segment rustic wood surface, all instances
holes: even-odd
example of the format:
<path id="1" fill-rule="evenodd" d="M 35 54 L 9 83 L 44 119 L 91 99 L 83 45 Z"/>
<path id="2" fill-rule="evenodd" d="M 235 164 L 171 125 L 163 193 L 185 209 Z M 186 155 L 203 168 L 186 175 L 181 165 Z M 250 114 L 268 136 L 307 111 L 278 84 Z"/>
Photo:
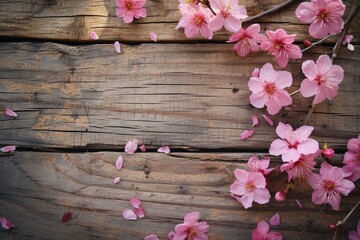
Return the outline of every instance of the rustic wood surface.
<path id="1" fill-rule="evenodd" d="M 251 239 L 251 232 L 260 220 L 267 220 L 277 212 L 281 214 L 281 225 L 275 229 L 283 233 L 285 239 L 332 239 L 326 225 L 340 221 L 360 199 L 359 186 L 347 197 L 342 198 L 340 212 L 327 208 L 316 223 L 306 233 L 300 234 L 316 217 L 321 208 L 311 203 L 311 188 L 304 182 L 297 185 L 295 192 L 290 192 L 285 202 L 276 202 L 273 197 L 268 205 L 258 205 L 246 210 L 229 195 L 229 187 L 234 180 L 233 171 L 237 168 L 246 168 L 246 161 L 253 155 L 267 156 L 269 145 L 276 137 L 274 128 L 266 124 L 260 116 L 267 111 L 252 108 L 249 103 L 248 81 L 253 69 L 273 60 L 267 53 L 254 53 L 245 58 L 238 57 L 232 50 L 232 45 L 224 43 L 230 35 L 224 31 L 217 32 L 211 42 L 200 38 L 186 39 L 182 30 L 175 30 L 180 15 L 177 9 L 178 0 L 147 0 L 148 17 L 127 25 L 115 16 L 116 0 L 0 0 L 0 109 L 10 107 L 20 115 L 14 120 L 0 113 L 0 146 L 14 144 L 18 148 L 14 154 L 0 154 L 0 215 L 12 220 L 16 227 L 9 231 L 0 228 L 0 239 L 105 239 L 138 240 L 153 232 L 163 239 L 190 211 L 200 211 L 202 219 L 210 224 L 210 240 Z M 345 77 L 337 96 L 332 102 L 326 101 L 317 106 L 308 123 L 316 128 L 312 136 L 321 143 L 326 142 L 338 152 L 332 162 L 340 167 L 348 139 L 355 137 L 360 133 L 360 76 L 359 15 L 351 25 L 350 31 L 354 36 L 355 52 L 350 52 L 343 46 L 334 62 L 345 69 Z M 262 30 L 283 28 L 290 33 L 298 33 L 297 42 L 301 44 L 304 39 L 314 40 L 307 33 L 308 26 L 298 22 L 294 14 L 299 1 L 260 20 Z M 303 124 L 312 101 L 296 94 L 292 105 L 272 118 L 276 124 L 282 121 L 299 128 Z M 130 207 L 129 199 L 136 196 L 142 198 L 147 217 L 136 221 L 125 221 L 121 212 Z M 240 0 L 252 16 L 278 5 L 283 0 Z M 302 60 L 315 59 L 321 54 L 329 54 L 336 41 L 334 37 L 305 54 Z M 134 138 L 147 145 L 149 152 L 129 155 L 123 153 L 125 142 Z M 304 77 L 301 71 L 301 61 L 291 61 L 285 70 L 293 72 L 294 84 L 289 90 L 295 92 Z M 285 186 L 287 176 L 277 171 L 270 176 L 270 191 L 272 196 Z M 254 113 L 260 117 L 260 125 L 256 127 L 254 136 L 244 142 L 239 139 L 240 132 L 251 127 L 251 117 Z M 355 229 L 360 213 L 358 209 L 345 226 L 344 233 Z M 74 211 L 77 217 L 66 223 L 61 223 L 61 216 L 68 210 Z M 115 160 L 121 153 L 125 159 L 124 168 L 119 172 L 115 167 Z M 168 144 L 173 151 L 168 155 L 157 153 L 156 148 Z M 116 54 L 113 43 L 116 39 L 122 42 L 123 53 Z M 87 34 L 94 30 L 100 37 L 100 41 L 90 41 Z M 148 35 L 151 30 L 158 34 L 158 43 L 151 42 Z M 349 12 L 353 1 L 343 1 L 347 6 L 345 19 Z M 280 164 L 279 158 L 272 158 L 271 166 Z M 114 176 L 122 178 L 118 185 L 112 183 Z M 295 199 L 302 200 L 303 210 L 297 206 Z"/>

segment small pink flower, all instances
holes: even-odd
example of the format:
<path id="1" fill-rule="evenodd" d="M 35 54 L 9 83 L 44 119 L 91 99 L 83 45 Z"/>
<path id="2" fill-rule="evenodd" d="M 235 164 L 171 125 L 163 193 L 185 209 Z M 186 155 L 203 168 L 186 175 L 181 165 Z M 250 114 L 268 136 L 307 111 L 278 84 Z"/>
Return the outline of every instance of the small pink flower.
<path id="1" fill-rule="evenodd" d="M 360 219 L 357 224 L 357 228 L 355 232 L 355 230 L 351 231 L 350 230 L 348 236 L 349 240 L 360 240 Z"/>
<path id="2" fill-rule="evenodd" d="M 359 138 L 353 138 L 348 141 L 347 146 L 348 151 L 345 153 L 343 162 L 345 165 L 343 169 L 346 175 L 350 177 L 347 178 L 352 181 L 357 181 L 360 177 L 360 133 L 358 137 Z"/>
<path id="3" fill-rule="evenodd" d="M 171 150 L 170 149 L 168 146 L 164 146 L 160 147 L 157 151 L 157 152 L 162 153 L 169 154 Z"/>
<path id="4" fill-rule="evenodd" d="M 322 162 L 320 170 L 320 174 L 313 173 L 307 176 L 307 180 L 310 185 L 314 190 L 312 194 L 312 199 L 313 203 L 319 205 L 323 203 L 329 203 L 333 209 L 338 211 L 340 203 L 341 198 L 341 194 L 347 196 L 355 187 L 354 183 L 344 178 L 344 174 L 342 169 L 337 167 L 332 166 L 326 162 Z"/>
<path id="5" fill-rule="evenodd" d="M 263 108 L 266 104 L 269 114 L 273 115 L 279 112 L 282 106 L 287 106 L 292 103 L 292 99 L 290 95 L 284 88 L 291 86 L 293 81 L 291 73 L 286 71 L 275 71 L 271 63 L 266 63 L 260 70 L 259 77 L 251 77 L 248 83 L 248 87 L 252 93 L 250 97 L 250 102 L 254 107 L 259 108 Z"/>
<path id="6" fill-rule="evenodd" d="M 173 240 L 195 239 L 198 240 L 208 240 L 208 237 L 206 233 L 209 231 L 209 226 L 205 221 L 201 222 L 198 222 L 200 216 L 199 212 L 192 212 L 185 215 L 183 224 L 179 224 L 175 226 L 175 234 L 173 238 Z"/>
<path id="7" fill-rule="evenodd" d="M 279 213 L 277 213 L 270 219 L 269 223 L 273 226 L 277 226 L 279 225 L 281 220 L 280 217 Z"/>
<path id="8" fill-rule="evenodd" d="M 15 118 L 19 116 L 14 112 L 14 111 L 9 108 L 6 108 L 5 110 L 5 114 L 10 117 Z"/>
<path id="9" fill-rule="evenodd" d="M 8 230 L 12 228 L 15 228 L 14 224 L 10 221 L 4 217 L 0 217 L 0 221 L 1 225 L 3 228 Z"/>
<path id="10" fill-rule="evenodd" d="M 260 160 L 259 159 L 257 156 L 253 156 L 248 160 L 247 165 L 250 169 L 250 171 L 255 172 L 259 172 L 265 175 L 267 175 L 271 173 L 274 169 L 275 168 L 268 168 L 270 163 L 270 158 L 268 157 L 264 158 Z"/>
<path id="11" fill-rule="evenodd" d="M 11 146 L 13 145 L 9 146 L 6 146 L 1 148 L 0 151 L 2 152 L 9 153 L 7 152 L 12 152 L 16 150 L 16 146 Z"/>
<path id="12" fill-rule="evenodd" d="M 90 32 L 89 34 L 89 38 L 92 40 L 98 40 L 99 38 L 97 34 L 95 33 L 97 32 Z"/>
<path id="13" fill-rule="evenodd" d="M 120 54 L 121 52 L 121 46 L 119 42 L 117 40 L 114 44 L 114 49 L 115 47 L 116 52 Z"/>
<path id="14" fill-rule="evenodd" d="M 254 201 L 260 204 L 268 203 L 271 196 L 266 186 L 266 180 L 262 173 L 256 172 L 248 172 L 244 170 L 240 169 L 236 169 L 234 172 L 236 179 L 234 183 L 230 187 L 230 191 L 233 197 L 245 207 L 246 209 L 252 206 L 252 202 Z"/>
<path id="15" fill-rule="evenodd" d="M 282 240 L 282 234 L 278 232 L 268 232 L 270 231 L 269 224 L 265 221 L 260 221 L 257 226 L 257 227 L 252 233 L 252 240 Z"/>
<path id="16" fill-rule="evenodd" d="M 210 4 L 212 8 L 216 14 L 216 16 L 212 18 L 209 24 L 210 29 L 214 32 L 220 30 L 223 26 L 227 30 L 231 32 L 237 32 L 241 27 L 241 20 L 248 17 L 246 9 L 242 6 L 240 6 L 238 0 L 210 0 Z"/>
<path id="17" fill-rule="evenodd" d="M 176 29 L 182 28 L 186 29 L 184 31 L 187 38 L 192 38 L 196 37 L 199 33 L 203 36 L 208 39 L 212 39 L 213 33 L 209 28 L 208 24 L 213 15 L 208 8 L 204 8 L 201 4 L 197 5 L 179 4 L 180 14 L 181 12 L 182 17 L 176 27 Z"/>
<path id="18" fill-rule="evenodd" d="M 301 179 L 307 177 L 314 169 L 315 164 L 316 166 L 316 162 L 314 159 L 321 155 L 321 150 L 319 150 L 315 152 L 316 153 L 305 155 L 301 155 L 299 159 L 294 161 L 287 162 L 283 164 L 282 164 L 280 168 L 281 172 L 286 171 L 288 175 L 288 182 L 289 182 L 293 179 Z"/>
<path id="19" fill-rule="evenodd" d="M 326 159 L 329 159 L 333 157 L 335 152 L 334 153 L 334 149 L 330 148 L 325 148 L 327 149 L 323 149 L 321 153 L 322 157 Z"/>
<path id="20" fill-rule="evenodd" d="M 143 239 L 146 240 L 159 240 L 159 239 L 156 235 L 152 234 L 147 236 Z"/>
<path id="21" fill-rule="evenodd" d="M 129 140 L 126 145 L 125 148 L 125 152 L 129 154 L 133 154 L 137 149 L 138 144 L 138 140 L 136 139 L 132 139 L 134 140 Z"/>
<path id="22" fill-rule="evenodd" d="M 299 5 L 295 13 L 297 18 L 303 23 L 311 24 L 309 28 L 309 33 L 312 37 L 317 38 L 323 38 L 330 34 L 335 35 L 341 32 L 341 31 L 344 26 L 344 22 L 342 18 L 345 10 L 345 6 L 341 0 L 311 0 L 311 2 L 304 2 Z"/>
<path id="23" fill-rule="evenodd" d="M 257 124 L 258 126 L 259 121 L 257 116 L 255 115 L 253 115 L 252 118 L 252 127 L 256 126 Z"/>
<path id="24" fill-rule="evenodd" d="M 302 154 L 306 155 L 314 153 L 319 149 L 319 145 L 317 141 L 313 139 L 309 138 L 314 128 L 310 126 L 303 126 L 299 128 L 294 131 L 291 125 L 280 122 L 276 129 L 277 135 L 282 139 L 277 139 L 272 142 L 269 150 L 269 154 L 277 156 L 282 155 L 282 160 L 285 162 L 297 161 Z"/>
<path id="25" fill-rule="evenodd" d="M 244 130 L 240 135 L 240 139 L 243 140 L 245 140 L 249 138 L 254 134 L 254 130 Z"/>
<path id="26" fill-rule="evenodd" d="M 351 44 L 351 42 L 353 39 L 353 35 L 346 35 L 344 38 L 343 42 L 342 43 L 343 45 L 347 45 L 347 49 L 351 51 L 354 51 L 354 47 L 355 49 L 354 45 Z"/>
<path id="27" fill-rule="evenodd" d="M 135 17 L 137 19 L 146 17 L 147 13 L 145 8 L 142 7 L 146 4 L 146 0 L 116 0 L 117 9 L 116 10 L 116 15 L 119 17 L 123 18 L 124 22 L 127 23 L 131 23 Z"/>
<path id="28" fill-rule="evenodd" d="M 302 70 L 304 74 L 307 78 L 302 81 L 300 89 L 301 94 L 305 97 L 310 97 L 315 95 L 313 102 L 315 104 L 322 102 L 326 97 L 329 101 L 336 96 L 339 85 L 342 81 L 344 77 L 344 71 L 341 66 L 336 65 L 332 65 L 332 61 L 328 55 L 324 54 L 319 57 L 316 63 L 312 60 L 308 60 L 302 63 Z"/>
<path id="29" fill-rule="evenodd" d="M 127 220 L 136 220 L 137 218 L 136 214 L 134 213 L 135 212 L 129 209 L 125 210 L 123 213 L 123 217 Z"/>
<path id="30" fill-rule="evenodd" d="M 239 31 L 232 35 L 228 41 L 226 41 L 231 43 L 236 42 L 236 43 L 233 47 L 234 51 L 236 51 L 239 56 L 244 57 L 250 53 L 250 51 L 255 52 L 259 51 L 260 47 L 260 45 L 259 45 L 262 41 L 266 40 L 266 38 L 263 34 L 259 34 L 260 30 L 260 25 L 258 24 L 252 24 L 246 29 L 241 28 Z"/>
<path id="31" fill-rule="evenodd" d="M 282 29 L 278 29 L 274 31 L 267 30 L 266 33 L 268 37 L 268 40 L 262 41 L 260 45 L 261 49 L 268 52 L 276 58 L 276 62 L 282 67 L 286 67 L 288 63 L 289 59 L 302 59 L 302 53 L 299 47 L 293 43 L 296 37 L 296 34 L 289 35 Z"/>
<path id="32" fill-rule="evenodd" d="M 154 32 L 150 32 L 149 35 L 149 37 L 152 41 L 157 42 L 157 38 L 158 38 L 156 33 Z"/>

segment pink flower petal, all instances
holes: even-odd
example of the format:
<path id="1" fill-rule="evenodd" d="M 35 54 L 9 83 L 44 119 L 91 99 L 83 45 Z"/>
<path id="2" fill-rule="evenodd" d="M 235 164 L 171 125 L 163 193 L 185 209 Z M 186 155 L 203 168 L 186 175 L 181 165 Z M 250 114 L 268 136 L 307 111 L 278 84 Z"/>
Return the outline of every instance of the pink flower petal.
<path id="1" fill-rule="evenodd" d="M 142 202 L 141 201 L 139 198 L 133 197 L 135 198 L 131 198 L 130 201 L 130 205 L 134 208 L 139 208 Z"/>
<path id="2" fill-rule="evenodd" d="M 299 207 L 299 208 L 303 208 L 302 203 L 297 199 L 296 198 L 296 202 Z"/>
<path id="3" fill-rule="evenodd" d="M 280 223 L 280 217 L 279 213 L 277 213 L 269 220 L 271 221 L 269 221 L 271 225 L 276 226 L 278 226 Z"/>
<path id="4" fill-rule="evenodd" d="M 156 151 L 162 153 L 169 154 L 171 150 L 170 149 L 168 146 L 165 146 L 161 147 Z"/>
<path id="5" fill-rule="evenodd" d="M 18 116 L 14 111 L 8 108 L 6 108 L 5 113 L 7 116 L 15 118 Z"/>
<path id="6" fill-rule="evenodd" d="M 262 116 L 269 125 L 272 126 L 274 125 L 273 121 L 267 116 L 266 115 L 262 115 Z"/>
<path id="7" fill-rule="evenodd" d="M 240 135 L 240 139 L 243 140 L 245 140 L 249 138 L 254 134 L 254 130 L 244 130 Z"/>
<path id="8" fill-rule="evenodd" d="M 117 40 L 114 44 L 114 47 L 117 53 L 121 53 L 121 46 L 119 42 Z"/>
<path id="9" fill-rule="evenodd" d="M 4 229 L 8 229 L 7 230 L 15 227 L 13 223 L 7 219 L 3 217 L 0 217 L 0 221 L 1 225 Z"/>
<path id="10" fill-rule="evenodd" d="M 72 211 L 67 211 L 63 214 L 62 218 L 62 222 L 67 222 L 71 220 L 74 216 Z"/>
<path id="11" fill-rule="evenodd" d="M 253 121 L 252 127 L 256 126 L 257 124 L 258 126 L 258 117 L 255 115 L 253 115 L 252 118 L 252 123 Z"/>
<path id="12" fill-rule="evenodd" d="M 16 150 L 16 146 L 6 146 L 2 148 L 0 150 L 2 152 L 12 152 Z"/>
<path id="13" fill-rule="evenodd" d="M 137 216 L 137 217 L 142 218 L 145 216 L 145 212 L 143 208 L 141 207 L 137 208 L 134 208 L 134 211 Z"/>
<path id="14" fill-rule="evenodd" d="M 159 239 L 156 235 L 152 234 L 147 236 L 143 239 L 146 240 L 159 240 Z"/>
<path id="15" fill-rule="evenodd" d="M 168 235 L 168 240 L 173 240 L 175 236 L 176 233 L 173 231 L 171 231 Z"/>
<path id="16" fill-rule="evenodd" d="M 147 150 L 145 145 L 144 144 L 140 146 L 140 150 L 143 152 L 146 152 Z"/>
<path id="17" fill-rule="evenodd" d="M 90 32 L 89 34 L 89 38 L 92 40 L 98 40 L 99 39 L 98 35 L 94 32 Z"/>
<path id="18" fill-rule="evenodd" d="M 136 214 L 131 210 L 129 209 L 125 210 L 123 213 L 123 217 L 127 220 L 136 220 L 137 218 Z"/>
<path id="19" fill-rule="evenodd" d="M 134 140 L 129 140 L 125 147 L 125 152 L 129 154 L 133 154 L 137 149 L 138 144 L 138 140 L 136 139 L 132 139 Z"/>
<path id="20" fill-rule="evenodd" d="M 149 37 L 152 41 L 157 42 L 157 34 L 154 32 L 150 32 L 149 35 Z"/>
<path id="21" fill-rule="evenodd" d="M 114 178 L 113 182 L 114 184 L 118 184 L 120 181 L 120 177 L 115 177 L 117 178 Z"/>
<path id="22" fill-rule="evenodd" d="M 122 168 L 123 164 L 123 157 L 121 156 L 119 156 L 116 161 L 116 165 L 115 163 L 117 169 L 120 170 Z"/>

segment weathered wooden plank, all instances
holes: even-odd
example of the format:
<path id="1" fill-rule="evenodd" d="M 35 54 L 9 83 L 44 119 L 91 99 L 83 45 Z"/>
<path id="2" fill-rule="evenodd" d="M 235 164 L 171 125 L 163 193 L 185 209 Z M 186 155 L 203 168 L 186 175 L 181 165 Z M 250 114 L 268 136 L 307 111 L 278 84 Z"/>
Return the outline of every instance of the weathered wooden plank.
<path id="1" fill-rule="evenodd" d="M 20 117 L 14 120 L 1 115 L 0 144 L 15 144 L 19 146 L 44 147 L 118 147 L 125 144 L 129 139 L 136 138 L 150 146 L 170 145 L 174 148 L 206 148 L 267 149 L 275 136 L 275 129 L 262 122 L 253 137 L 246 141 L 239 141 L 240 132 L 251 127 L 251 115 L 266 112 L 250 108 L 248 97 L 250 93 L 246 84 L 253 69 L 272 59 L 268 55 L 254 54 L 245 60 L 237 57 L 231 51 L 231 47 L 219 44 L 205 45 L 178 45 L 174 44 L 156 45 L 123 46 L 124 52 L 120 55 L 114 53 L 113 45 L 73 46 L 47 43 L 43 44 L 23 43 L 3 43 L 0 47 L 0 97 L 1 107 L 11 107 L 19 113 Z M 321 142 L 327 141 L 333 147 L 344 148 L 348 139 L 357 136 L 360 128 L 359 113 L 360 92 L 359 73 L 359 47 L 354 52 L 342 51 L 336 62 L 345 68 L 345 78 L 338 95 L 332 102 L 324 102 L 317 107 L 309 123 L 315 127 L 314 137 Z M 311 100 L 296 96 L 291 110 L 283 110 L 274 120 L 289 123 L 299 128 L 306 116 Z M 303 77 L 300 69 L 301 63 L 293 62 L 286 68 L 294 74 L 294 86 L 292 90 L 296 89 Z M 318 53 L 305 54 L 304 59 L 317 59 Z M 316 49 L 321 52 L 329 52 L 329 48 Z"/>
<path id="2" fill-rule="evenodd" d="M 310 187 L 305 184 L 298 185 L 295 192 L 289 193 L 286 202 L 276 202 L 273 198 L 268 205 L 256 205 L 246 210 L 229 196 L 229 187 L 234 180 L 233 170 L 237 168 L 246 168 L 246 161 L 253 153 L 172 153 L 168 155 L 156 153 L 137 153 L 133 155 L 124 155 L 124 167 L 120 172 L 114 167 L 115 160 L 121 152 L 77 153 L 15 152 L 14 155 L 1 157 L 0 166 L 0 194 L 1 214 L 13 220 L 16 228 L 9 233 L 0 230 L 0 239 L 93 239 L 97 238 L 118 239 L 142 239 L 146 234 L 155 233 L 163 240 L 186 213 L 192 211 L 200 211 L 203 220 L 210 222 L 210 239 L 217 239 L 250 239 L 251 232 L 259 220 L 267 220 L 278 211 L 281 216 L 281 224 L 277 230 L 282 232 L 286 239 L 330 239 L 327 225 L 342 219 L 355 203 L 360 200 L 359 187 L 341 202 L 342 211 L 338 212 L 327 209 L 309 232 L 303 234 L 299 234 L 316 216 L 321 207 L 312 204 Z M 122 211 L 130 207 L 129 200 L 133 196 L 141 197 L 146 213 L 146 217 L 135 222 L 125 221 L 122 217 Z M 275 172 L 270 177 L 271 184 L 270 191 L 272 195 L 282 187 L 287 176 Z M 71 210 L 80 216 L 67 223 L 60 223 L 61 216 L 67 210 Z M 359 215 L 358 210 L 349 220 L 344 231 L 354 229 Z M 118 176 L 123 180 L 117 185 L 112 184 L 112 179 Z M 304 209 L 298 209 L 295 199 L 301 199 Z M 338 155 L 334 161 L 340 163 L 342 156 Z M 272 166 L 276 165 L 278 160 L 273 159 Z"/>
<path id="3" fill-rule="evenodd" d="M 80 41 L 88 40 L 88 33 L 91 31 L 96 31 L 102 40 L 115 41 L 115 40 L 135 42 L 140 42 L 149 41 L 148 35 L 151 30 L 157 32 L 159 41 L 187 41 L 182 30 L 174 30 L 180 18 L 180 14 L 178 11 L 178 0 L 167 0 L 160 1 L 152 0 L 147 2 L 146 6 L 148 13 L 148 17 L 138 20 L 133 24 L 126 24 L 115 15 L 116 7 L 115 0 L 89 0 L 79 1 L 57 0 L 21 0 L 17 1 L 7 0 L 2 0 L 0 7 L 0 36 L 5 37 L 21 37 L 54 40 Z M 274 30 L 280 27 L 285 29 L 290 33 L 294 33 L 298 34 L 298 40 L 302 41 L 309 38 L 308 29 L 308 25 L 301 24 L 296 18 L 294 13 L 296 8 L 299 3 L 296 2 L 279 12 L 259 20 L 262 24 L 262 28 Z M 246 7 L 250 16 L 252 16 L 272 8 L 282 2 L 282 0 L 260 0 L 248 1 L 242 0 L 239 2 Z M 355 30 L 360 28 L 360 21 L 354 21 L 351 30 L 355 35 L 355 39 L 359 39 L 359 32 Z M 215 40 L 227 40 L 229 37 L 229 33 L 222 31 L 215 35 Z M 347 14 L 350 10 L 352 1 L 343 1 L 348 5 Z M 328 40 L 333 42 L 333 39 Z"/>

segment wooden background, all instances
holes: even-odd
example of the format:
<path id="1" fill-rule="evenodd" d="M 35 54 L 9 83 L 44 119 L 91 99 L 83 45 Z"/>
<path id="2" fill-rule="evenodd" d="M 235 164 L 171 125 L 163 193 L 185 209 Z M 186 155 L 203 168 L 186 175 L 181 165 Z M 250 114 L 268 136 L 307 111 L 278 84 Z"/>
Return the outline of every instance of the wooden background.
<path id="1" fill-rule="evenodd" d="M 237 168 L 246 168 L 247 159 L 253 155 L 266 156 L 271 142 L 276 138 L 275 129 L 262 122 L 256 127 L 254 136 L 246 141 L 239 141 L 240 132 L 251 127 L 251 115 L 266 113 L 250 107 L 247 83 L 253 69 L 274 60 L 265 53 L 254 53 L 245 58 L 238 57 L 232 50 L 232 45 L 224 43 L 230 35 L 224 31 L 216 33 L 213 40 L 186 39 L 182 30 L 174 30 L 180 16 L 177 8 L 178 0 L 147 0 L 148 17 L 126 24 L 115 15 L 115 0 L 1 0 L 0 8 L 0 108 L 10 107 L 20 115 L 14 121 L 3 114 L 0 118 L 0 146 L 15 144 L 19 149 L 12 155 L 3 154 L 0 158 L 0 215 L 12 220 L 17 227 L 10 231 L 0 229 L 0 239 L 142 239 L 153 232 L 163 239 L 190 211 L 199 211 L 202 219 L 210 224 L 210 239 L 250 239 L 251 232 L 260 220 L 267 220 L 277 212 L 281 214 L 282 224 L 275 229 L 283 233 L 285 239 L 332 239 L 326 226 L 341 220 L 360 198 L 359 186 L 347 197 L 342 199 L 340 213 L 327 208 L 310 230 L 300 235 L 322 208 L 311 203 L 311 190 L 304 181 L 282 202 L 271 201 L 265 205 L 257 205 L 247 210 L 229 196 L 229 186 L 234 180 L 233 171 Z M 332 163 L 341 165 L 348 138 L 357 137 L 360 131 L 360 81 L 359 15 L 349 28 L 355 39 L 355 52 L 350 52 L 343 46 L 335 63 L 344 67 L 345 77 L 337 96 L 332 102 L 326 101 L 317 106 L 309 123 L 315 127 L 313 137 L 321 143 L 326 142 L 338 152 Z M 305 39 L 311 39 L 307 32 L 308 26 L 300 24 L 293 14 L 299 1 L 282 10 L 259 20 L 262 30 L 282 27 L 289 33 L 296 33 L 299 45 Z M 292 106 L 281 111 L 273 120 L 286 122 L 298 127 L 302 125 L 312 101 L 296 95 Z M 129 199 L 136 196 L 142 199 L 146 217 L 137 221 L 127 221 L 122 218 L 122 211 L 130 207 Z M 251 17 L 279 4 L 282 0 L 241 0 Z M 136 137 L 149 148 L 148 153 L 137 153 L 131 156 L 123 153 L 125 142 Z M 331 38 L 322 45 L 304 54 L 303 60 L 316 59 L 321 54 L 330 52 L 337 38 Z M 303 78 L 300 61 L 291 61 L 286 70 L 292 71 L 295 82 L 290 91 L 297 90 Z M 278 172 L 271 176 L 270 194 L 283 189 L 287 176 Z M 345 236 L 349 229 L 355 229 L 360 214 L 358 209 L 345 226 Z M 125 158 L 124 170 L 117 171 L 113 163 L 121 153 Z M 61 217 L 69 209 L 79 216 L 66 223 L 61 223 Z M 156 148 L 168 144 L 173 151 L 168 155 L 157 153 Z M 113 44 L 116 39 L 122 43 L 123 51 L 120 55 L 115 52 Z M 91 42 L 87 36 L 91 30 L 97 32 L 101 40 Z M 154 30 L 158 35 L 158 43 L 151 42 L 147 35 Z M 121 176 L 121 183 L 115 186 L 111 179 Z M 272 158 L 273 167 L 280 163 L 280 158 Z M 295 199 L 302 200 L 303 210 L 297 206 Z M 346 17 L 353 1 L 345 1 L 347 6 Z"/>

